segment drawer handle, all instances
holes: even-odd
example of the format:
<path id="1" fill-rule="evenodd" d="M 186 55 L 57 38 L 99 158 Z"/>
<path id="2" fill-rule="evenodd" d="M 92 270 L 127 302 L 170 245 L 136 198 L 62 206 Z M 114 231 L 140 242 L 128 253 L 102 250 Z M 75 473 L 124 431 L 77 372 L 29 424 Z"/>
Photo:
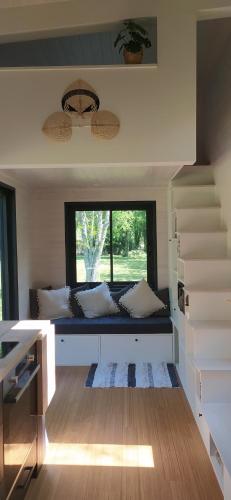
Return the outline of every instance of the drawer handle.
<path id="1" fill-rule="evenodd" d="M 64 341 L 64 339 L 61 339 L 60 342 L 63 343 Z"/>
<path id="2" fill-rule="evenodd" d="M 29 482 L 33 472 L 33 467 L 29 466 L 30 467 L 25 467 L 22 473 L 22 482 L 17 485 L 17 489 L 26 489 L 27 486 Z"/>
<path id="3" fill-rule="evenodd" d="M 136 337 L 135 342 L 138 342 L 139 339 L 138 340 Z"/>
<path id="4" fill-rule="evenodd" d="M 19 384 L 14 385 L 12 389 L 7 393 L 4 399 L 4 402 L 10 404 L 17 404 L 20 399 L 24 393 L 26 389 L 27 389 L 39 370 L 40 370 L 40 364 L 29 365 L 31 367 L 24 371 L 24 373 L 25 381 L 20 381 L 20 377 L 18 383 Z"/>

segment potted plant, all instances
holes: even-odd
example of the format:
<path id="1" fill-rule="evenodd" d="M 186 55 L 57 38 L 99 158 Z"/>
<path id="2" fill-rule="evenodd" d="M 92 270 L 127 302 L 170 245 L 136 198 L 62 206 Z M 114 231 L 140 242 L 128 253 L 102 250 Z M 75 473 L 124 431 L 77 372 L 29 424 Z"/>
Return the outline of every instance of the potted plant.
<path id="1" fill-rule="evenodd" d="M 133 20 L 127 20 L 123 22 L 125 27 L 120 31 L 114 43 L 114 47 L 120 45 L 119 52 L 123 49 L 124 60 L 126 64 L 141 64 L 143 57 L 143 47 L 147 48 L 151 47 L 151 42 L 147 35 L 148 35 L 147 31 L 141 26 Z"/>

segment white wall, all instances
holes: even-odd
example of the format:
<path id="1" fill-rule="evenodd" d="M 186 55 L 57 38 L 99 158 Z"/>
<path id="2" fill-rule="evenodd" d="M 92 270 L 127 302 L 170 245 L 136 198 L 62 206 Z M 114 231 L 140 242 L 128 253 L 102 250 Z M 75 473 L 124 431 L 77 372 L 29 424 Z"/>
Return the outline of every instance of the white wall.
<path id="1" fill-rule="evenodd" d="M 204 113 L 205 117 L 204 138 L 206 153 L 211 164 L 214 165 L 214 175 L 221 203 L 223 220 L 227 227 L 228 231 L 228 251 L 231 256 L 231 138 L 231 46 L 231 37 L 222 56 L 213 71 L 207 91 L 207 98 L 205 102 Z"/>
<path id="2" fill-rule="evenodd" d="M 0 128 L 1 146 L 0 165 L 15 167 L 22 165 L 69 165 L 118 163 L 123 164 L 194 164 L 196 156 L 196 18 L 200 16 L 215 15 L 219 16 L 225 7 L 230 7 L 230 0 L 193 0 L 186 2 L 179 0 L 145 0 L 138 2 L 131 0 L 118 0 L 114 2 L 103 0 L 96 5 L 95 0 L 87 0 L 83 2 L 75 1 L 14 9 L 2 9 L 0 21 L 0 36 L 6 39 L 21 33 L 23 37 L 52 35 L 56 32 L 77 32 L 88 26 L 96 26 L 132 17 L 157 16 L 158 30 L 158 68 L 127 67 L 110 69 L 99 68 L 7 70 L 0 70 L 0 110 Z M 51 144 L 43 135 L 41 129 L 45 119 L 51 113 L 60 109 L 60 102 L 64 89 L 76 78 L 86 79 L 96 90 L 102 101 L 102 107 L 111 110 L 117 114 L 121 123 L 120 134 L 112 141 L 101 141 L 91 137 L 89 130 L 76 130 L 69 144 Z"/>
<path id="3" fill-rule="evenodd" d="M 16 190 L 16 211 L 17 233 L 17 245 L 18 267 L 18 281 L 19 303 L 19 319 L 24 319 L 28 317 L 29 305 L 29 289 L 31 285 L 31 269 L 30 246 L 30 191 L 12 177 L 4 175 L 0 172 L 0 181 L 15 188 Z"/>
<path id="4" fill-rule="evenodd" d="M 5 9 L 2 11 L 0 21 L 0 36 L 20 38 L 23 33 L 23 39 L 27 34 L 31 39 L 31 35 L 35 37 L 39 35 L 50 36 L 54 30 L 61 31 L 71 30 L 75 32 L 90 26 L 100 25 L 133 17 L 134 18 L 149 16 L 151 11 L 158 15 L 160 8 L 164 13 L 169 9 L 174 11 L 179 9 L 192 12 L 195 17 L 206 18 L 224 16 L 230 7 L 230 0 L 187 0 L 187 3 L 180 0 L 175 0 L 174 3 L 170 0 L 143 0 L 143 2 L 134 2 L 134 0 L 117 0 L 117 2 L 106 0 L 101 0 L 97 4 L 97 8 L 94 0 L 69 0 L 67 5 L 65 0 L 54 5 L 44 1 L 44 5 L 25 6 L 25 8 Z M 18 1 L 24 2 L 22 0 L 15 0 L 15 5 Z M 9 2 L 14 0 L 3 0 Z"/>
<path id="5" fill-rule="evenodd" d="M 32 278 L 33 286 L 44 286 L 50 284 L 54 286 L 62 286 L 66 282 L 65 259 L 64 205 L 64 201 L 113 201 L 156 200 L 157 206 L 157 228 L 158 262 L 158 275 L 159 289 L 168 285 L 168 243 L 167 220 L 167 189 L 164 187 L 157 188 L 107 189 L 91 189 L 77 190 L 79 189 L 40 190 L 33 192 L 33 196 L 31 201 L 32 233 L 31 247 L 32 251 Z"/>
<path id="6" fill-rule="evenodd" d="M 44 165 L 121 164 L 174 164 L 179 165 L 195 163 L 196 155 L 195 135 L 196 105 L 196 50 L 196 33 L 195 12 L 192 7 L 185 7 L 181 0 L 173 2 L 158 0 L 154 1 L 146 0 L 136 5 L 132 1 L 121 2 L 97 8 L 89 1 L 78 7 L 72 17 L 72 23 L 78 27 L 81 23 L 108 22 L 129 17 L 130 13 L 141 17 L 158 15 L 158 67 L 131 67 L 125 66 L 121 68 L 69 68 L 5 70 L 0 70 L 0 107 L 1 111 L 0 122 L 1 151 L 0 165 L 14 167 L 21 165 Z M 78 78 L 88 81 L 95 89 L 101 100 L 101 107 L 113 111 L 120 118 L 121 128 L 118 136 L 111 141 L 101 140 L 91 136 L 89 129 L 75 129 L 71 141 L 65 144 L 50 142 L 41 132 L 42 125 L 49 114 L 62 109 L 60 102 L 65 88 Z M 56 4 L 55 12 L 62 8 L 62 4 Z M 73 1 L 68 13 L 75 8 Z M 0 19 L 0 31 L 4 28 Z M 42 18 L 45 27 L 46 18 Z"/>

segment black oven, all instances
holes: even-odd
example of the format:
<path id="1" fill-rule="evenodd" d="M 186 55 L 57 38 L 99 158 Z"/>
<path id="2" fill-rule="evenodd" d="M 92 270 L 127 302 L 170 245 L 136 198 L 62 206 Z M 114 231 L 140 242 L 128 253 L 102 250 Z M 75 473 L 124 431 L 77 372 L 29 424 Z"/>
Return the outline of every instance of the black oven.
<path id="1" fill-rule="evenodd" d="M 18 487 L 23 489 L 28 483 L 33 472 L 33 464 L 24 469 L 24 464 L 27 463 L 27 458 L 31 450 L 37 435 L 37 374 L 40 368 L 37 359 L 36 345 L 34 345 L 16 367 L 8 374 L 3 383 L 3 426 L 4 458 L 4 497 L 7 498 L 14 486 L 19 476 L 23 478 Z"/>

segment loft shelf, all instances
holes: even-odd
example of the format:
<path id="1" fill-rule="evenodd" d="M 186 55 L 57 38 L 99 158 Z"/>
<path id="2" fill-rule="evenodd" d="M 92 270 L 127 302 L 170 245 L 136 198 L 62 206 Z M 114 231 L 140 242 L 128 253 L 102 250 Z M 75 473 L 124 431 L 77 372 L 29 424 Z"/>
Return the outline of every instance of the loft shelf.
<path id="1" fill-rule="evenodd" d="M 0 72 L 8 71 L 19 71 L 23 70 L 32 71 L 46 71 L 65 70 L 69 69 L 88 70 L 94 71 L 99 70 L 118 70 L 116 69 L 128 71 L 135 69 L 136 70 L 142 70 L 147 69 L 149 70 L 158 68 L 158 64 L 151 63 L 149 64 L 133 64 L 125 65 L 127 64 L 109 65 L 87 65 L 83 66 L 81 65 L 49 66 L 29 66 L 31 67 L 24 66 L 20 67 L 16 66 L 8 67 L 0 67 Z"/>

